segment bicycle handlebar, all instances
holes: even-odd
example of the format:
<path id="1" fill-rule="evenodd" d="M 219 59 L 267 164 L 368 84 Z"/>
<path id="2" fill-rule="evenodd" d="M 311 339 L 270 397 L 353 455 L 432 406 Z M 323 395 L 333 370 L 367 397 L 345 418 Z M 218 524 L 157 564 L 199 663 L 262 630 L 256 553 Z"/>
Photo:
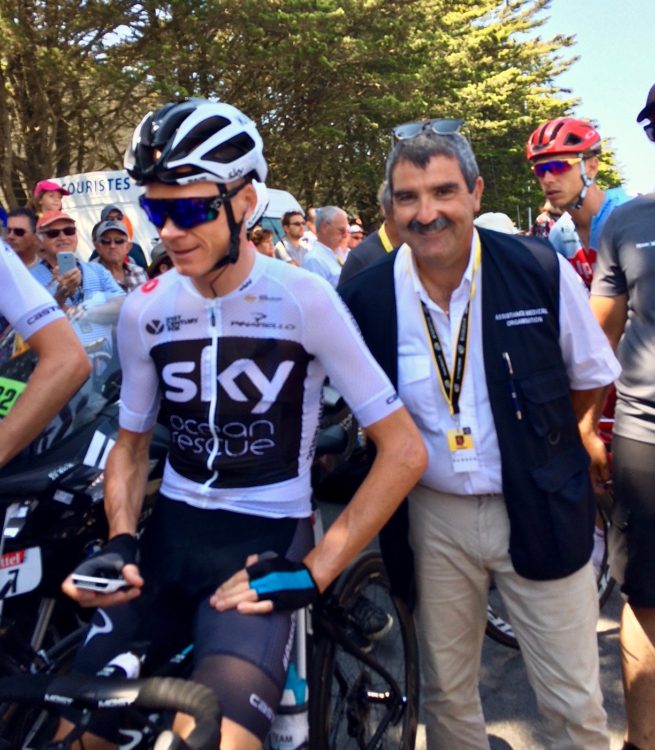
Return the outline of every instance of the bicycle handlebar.
<path id="1" fill-rule="evenodd" d="M 89 677 L 77 674 L 61 675 L 20 675 L 0 679 L 0 702 L 24 703 L 46 707 L 67 706 L 81 709 L 98 710 L 125 707 L 132 707 L 147 710 L 173 710 L 189 714 L 194 718 L 196 726 L 182 746 L 194 750 L 203 750 L 217 747 L 219 742 L 221 714 L 217 699 L 210 689 L 197 683 L 177 678 L 157 677 L 142 679 L 131 679 L 108 677 Z"/>

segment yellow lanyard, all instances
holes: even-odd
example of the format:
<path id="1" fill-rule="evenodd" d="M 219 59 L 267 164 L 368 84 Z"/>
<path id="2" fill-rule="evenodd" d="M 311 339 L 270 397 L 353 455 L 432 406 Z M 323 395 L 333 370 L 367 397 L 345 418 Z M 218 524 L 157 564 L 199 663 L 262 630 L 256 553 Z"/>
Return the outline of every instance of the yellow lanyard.
<path id="1" fill-rule="evenodd" d="M 393 250 L 393 246 L 387 234 L 386 229 L 385 223 L 383 223 L 378 231 L 379 237 L 384 249 L 388 253 Z"/>
<path id="2" fill-rule="evenodd" d="M 441 389 L 450 411 L 451 415 L 459 415 L 459 398 L 461 394 L 468 349 L 468 341 L 470 306 L 476 290 L 476 277 L 481 261 L 481 246 L 479 237 L 476 233 L 470 295 L 461 321 L 454 353 L 452 368 L 448 368 L 442 345 L 426 304 L 419 298 L 419 303 L 423 314 L 424 330 L 429 341 L 433 362 L 438 375 Z"/>

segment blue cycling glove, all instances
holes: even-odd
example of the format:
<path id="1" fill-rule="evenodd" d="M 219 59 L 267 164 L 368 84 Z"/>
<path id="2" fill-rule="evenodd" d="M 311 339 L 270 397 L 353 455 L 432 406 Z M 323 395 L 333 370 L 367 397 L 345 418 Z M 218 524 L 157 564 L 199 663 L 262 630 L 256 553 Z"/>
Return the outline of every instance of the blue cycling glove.
<path id="1" fill-rule="evenodd" d="M 245 568 L 249 576 L 251 588 L 256 591 L 260 600 L 270 600 L 273 604 L 273 610 L 294 610 L 303 608 L 317 600 L 319 596 L 319 590 L 308 568 L 304 563 L 290 561 L 277 555 L 272 556 L 266 555 L 257 562 Z"/>

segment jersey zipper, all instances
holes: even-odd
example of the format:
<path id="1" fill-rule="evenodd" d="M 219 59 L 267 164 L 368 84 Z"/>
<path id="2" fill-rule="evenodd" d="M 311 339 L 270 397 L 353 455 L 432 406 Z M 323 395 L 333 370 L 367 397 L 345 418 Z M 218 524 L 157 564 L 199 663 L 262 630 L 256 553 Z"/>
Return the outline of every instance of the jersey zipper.
<path id="1" fill-rule="evenodd" d="M 220 310 L 216 309 L 217 301 L 213 300 L 209 309 L 209 325 L 211 340 L 209 360 L 200 364 L 203 368 L 207 367 L 209 376 L 210 390 L 209 410 L 208 421 L 213 443 L 207 462 L 207 467 L 213 474 L 203 485 L 203 491 L 209 491 L 219 475 L 218 471 L 214 469 L 214 463 L 219 451 L 219 438 L 215 423 L 218 395 L 218 380 L 217 376 L 218 356 L 218 327 L 216 317 Z"/>

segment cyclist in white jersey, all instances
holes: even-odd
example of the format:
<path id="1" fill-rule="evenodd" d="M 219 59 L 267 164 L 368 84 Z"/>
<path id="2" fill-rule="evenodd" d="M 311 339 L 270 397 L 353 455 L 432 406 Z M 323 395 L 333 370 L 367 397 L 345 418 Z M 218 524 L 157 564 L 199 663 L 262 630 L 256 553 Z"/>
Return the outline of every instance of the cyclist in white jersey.
<path id="1" fill-rule="evenodd" d="M 264 182 L 267 170 L 260 137 L 252 121 L 230 105 L 196 99 L 168 105 L 144 117 L 126 154 L 126 169 L 146 190 L 140 203 L 157 228 L 176 269 L 145 284 L 125 301 L 119 324 L 118 342 L 123 370 L 119 437 L 106 465 L 106 507 L 110 531 L 109 544 L 77 571 L 96 574 L 114 561 L 130 588 L 110 595 L 76 589 L 69 577 L 63 588 L 83 605 L 101 606 L 76 666 L 93 672 L 147 625 L 157 650 L 173 630 L 189 628 L 197 661 L 193 678 L 210 686 L 218 695 L 224 713 L 221 748 L 259 749 L 280 699 L 288 655 L 291 611 L 312 602 L 378 532 L 425 468 L 425 452 L 417 430 L 389 382 L 366 348 L 348 312 L 328 283 L 317 276 L 255 253 L 246 243 L 246 222 L 258 203 L 253 181 Z M 327 374 L 378 448 L 377 460 L 361 488 L 315 549 L 310 541 L 310 471 L 321 403 L 322 384 Z M 170 429 L 170 449 L 159 499 L 141 543 L 135 537 L 148 467 L 148 446 L 158 414 Z M 111 732 L 98 724 L 93 732 L 111 742 Z M 230 596 L 214 593 L 229 579 Z"/>
<path id="2" fill-rule="evenodd" d="M 40 360 L 26 386 L 11 379 L 0 376 L 0 416 L 7 415 L 0 423 L 0 468 L 34 439 L 58 412 L 84 381 L 90 372 L 90 364 L 70 325 L 54 300 L 32 277 L 20 259 L 6 243 L 0 240 L 0 321 L 6 320 L 6 327 L 12 326 L 35 352 Z M 0 322 L 0 334 L 4 328 Z"/>

